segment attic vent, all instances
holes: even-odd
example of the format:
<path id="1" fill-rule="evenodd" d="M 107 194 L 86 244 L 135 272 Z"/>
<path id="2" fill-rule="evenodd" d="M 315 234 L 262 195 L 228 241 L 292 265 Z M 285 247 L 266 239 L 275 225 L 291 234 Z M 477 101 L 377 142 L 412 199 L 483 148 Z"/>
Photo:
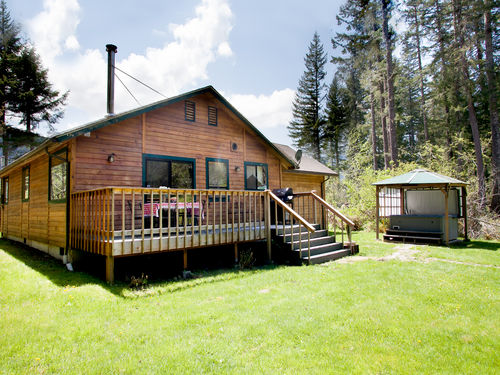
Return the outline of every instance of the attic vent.
<path id="1" fill-rule="evenodd" d="M 195 120 L 195 102 L 189 101 L 185 101 L 185 120 L 188 121 L 194 122 Z"/>
<path id="2" fill-rule="evenodd" d="M 208 106 L 208 125 L 217 126 L 218 124 L 217 109 L 216 107 Z"/>

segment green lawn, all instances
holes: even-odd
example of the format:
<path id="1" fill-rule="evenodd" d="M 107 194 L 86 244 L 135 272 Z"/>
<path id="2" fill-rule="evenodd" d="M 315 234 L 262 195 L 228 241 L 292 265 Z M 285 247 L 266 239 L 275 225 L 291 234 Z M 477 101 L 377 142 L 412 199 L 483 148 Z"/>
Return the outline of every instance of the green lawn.
<path id="1" fill-rule="evenodd" d="M 35 251 L 18 247 L 0 240 L 0 374 L 58 373 L 94 374 L 207 373 L 262 373 L 295 374 L 301 373 L 392 374 L 438 373 L 499 374 L 500 365 L 500 268 L 457 264 L 439 261 L 413 262 L 368 260 L 351 263 L 329 263 L 325 265 L 296 267 L 266 267 L 246 272 L 229 270 L 207 273 L 195 280 L 154 283 L 146 291 L 132 292 L 123 283 L 111 286 L 87 274 L 67 272 L 61 264 Z M 499 243 L 472 242 L 465 248 L 419 246 L 419 260 L 431 257 L 485 264 L 500 264 Z M 361 255 L 379 257 L 393 253 L 398 245 L 375 242 L 373 233 L 355 234 L 355 240 L 361 244 Z"/>

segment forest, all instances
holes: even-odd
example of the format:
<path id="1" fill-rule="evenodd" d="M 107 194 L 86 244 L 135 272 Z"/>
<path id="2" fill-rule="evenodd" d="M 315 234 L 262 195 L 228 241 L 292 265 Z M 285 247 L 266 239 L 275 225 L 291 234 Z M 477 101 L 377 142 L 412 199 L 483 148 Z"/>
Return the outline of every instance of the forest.
<path id="1" fill-rule="evenodd" d="M 425 168 L 469 183 L 468 200 L 471 234 L 476 237 L 500 238 L 500 137 L 498 121 L 498 14 L 498 4 L 491 0 L 404 0 L 397 3 L 389 0 L 346 0 L 336 18 L 343 31 L 332 36 L 331 42 L 335 52 L 333 57 L 327 55 L 317 33 L 313 37 L 305 57 L 305 70 L 300 79 L 293 104 L 293 119 L 287 127 L 295 145 L 338 171 L 341 177 L 329 184 L 329 198 L 354 219 L 359 227 L 373 229 L 375 212 L 375 194 L 371 183 L 418 168 Z M 334 64 L 335 73 L 331 82 L 326 83 L 326 64 Z"/>

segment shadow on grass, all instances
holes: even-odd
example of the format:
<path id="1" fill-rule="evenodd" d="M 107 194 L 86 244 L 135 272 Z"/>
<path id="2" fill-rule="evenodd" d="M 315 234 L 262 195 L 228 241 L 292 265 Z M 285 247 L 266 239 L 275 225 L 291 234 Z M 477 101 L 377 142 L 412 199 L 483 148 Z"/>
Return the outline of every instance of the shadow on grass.
<path id="1" fill-rule="evenodd" d="M 227 268 L 227 259 L 207 265 L 211 268 L 192 268 L 193 279 L 184 279 L 180 276 L 183 268 L 163 266 L 161 274 L 157 270 L 160 258 L 164 262 L 166 258 L 173 259 L 179 254 L 158 254 L 158 256 L 147 256 L 116 259 L 116 261 L 125 261 L 121 271 L 119 272 L 120 278 L 113 284 L 106 283 L 103 279 L 104 265 L 104 257 L 94 256 L 89 256 L 86 263 L 70 273 L 62 262 L 41 251 L 22 244 L 4 239 L 0 239 L 0 249 L 32 269 L 48 278 L 51 282 L 60 287 L 72 286 L 77 287 L 87 285 L 98 285 L 115 295 L 124 298 L 139 298 L 143 296 L 159 295 L 181 291 L 201 285 L 247 277 L 257 273 L 275 269 L 280 266 L 270 265 L 259 266 L 252 269 L 242 270 L 236 267 Z M 155 276 L 149 280 L 147 288 L 141 290 L 130 289 L 127 279 L 130 265 L 135 265 L 134 275 L 148 274 L 148 270 Z M 199 267 L 199 261 L 192 264 Z M 146 264 L 150 268 L 143 268 Z"/>
<path id="2" fill-rule="evenodd" d="M 450 248 L 457 249 L 476 249 L 483 250 L 496 251 L 500 250 L 500 242 L 488 241 L 473 240 L 466 242 L 462 242 L 454 244 L 451 245 Z"/>

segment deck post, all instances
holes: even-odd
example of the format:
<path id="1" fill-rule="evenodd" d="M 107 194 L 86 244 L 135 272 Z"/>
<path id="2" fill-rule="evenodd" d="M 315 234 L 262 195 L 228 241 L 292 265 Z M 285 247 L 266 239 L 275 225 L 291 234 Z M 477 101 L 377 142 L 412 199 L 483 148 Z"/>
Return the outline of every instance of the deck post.
<path id="1" fill-rule="evenodd" d="M 113 283 L 114 281 L 114 257 L 110 255 L 107 255 L 106 258 L 106 281 L 109 283 Z"/>
<path id="2" fill-rule="evenodd" d="M 187 270 L 188 266 L 187 253 L 187 249 L 184 249 L 183 252 L 183 264 L 184 270 Z"/>
<path id="3" fill-rule="evenodd" d="M 266 237 L 267 247 L 268 259 L 271 263 L 272 257 L 272 252 L 271 231 L 271 216 L 270 199 L 269 190 L 266 190 L 265 195 L 265 217 Z M 276 229 L 277 227 L 277 220 L 276 222 Z M 277 212 L 277 208 L 276 206 L 276 210 Z"/>
<path id="4" fill-rule="evenodd" d="M 234 256 L 235 264 L 237 265 L 239 261 L 238 258 L 238 244 L 236 241 L 234 244 Z"/>

